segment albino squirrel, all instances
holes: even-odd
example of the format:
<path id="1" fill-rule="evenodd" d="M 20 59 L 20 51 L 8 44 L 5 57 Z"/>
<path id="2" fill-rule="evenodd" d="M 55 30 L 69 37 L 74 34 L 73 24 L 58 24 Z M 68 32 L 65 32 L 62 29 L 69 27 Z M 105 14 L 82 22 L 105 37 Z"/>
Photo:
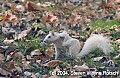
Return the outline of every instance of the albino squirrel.
<path id="1" fill-rule="evenodd" d="M 49 33 L 46 37 L 45 36 L 44 42 L 48 43 L 50 42 L 54 43 L 55 49 L 55 53 L 56 51 L 55 55 L 55 59 L 57 59 L 61 51 L 70 53 L 71 55 L 75 56 L 82 57 L 93 51 L 94 49 L 98 48 L 102 50 L 105 54 L 108 54 L 113 51 L 111 51 L 110 39 L 106 37 L 102 36 L 104 35 L 98 34 L 92 34 L 86 41 L 81 51 L 80 50 L 81 48 L 79 40 L 78 40 L 74 38 L 70 37 L 68 33 L 64 31 L 62 33 L 52 32 L 54 31 L 50 32 Z"/>
<path id="2" fill-rule="evenodd" d="M 55 59 L 57 59 L 61 51 L 62 53 L 62 51 L 65 52 L 66 50 L 64 46 L 62 46 L 63 42 L 63 40 L 64 39 L 60 38 L 59 33 L 51 31 L 50 31 L 48 35 L 45 37 L 44 42 L 49 43 L 54 43 L 55 51 Z"/>

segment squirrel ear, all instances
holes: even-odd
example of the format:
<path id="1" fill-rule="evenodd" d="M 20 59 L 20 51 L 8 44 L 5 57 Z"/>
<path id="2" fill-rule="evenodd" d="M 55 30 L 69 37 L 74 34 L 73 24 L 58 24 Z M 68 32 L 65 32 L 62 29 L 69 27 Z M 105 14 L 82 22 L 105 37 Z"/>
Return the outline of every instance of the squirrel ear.
<path id="1" fill-rule="evenodd" d="M 54 31 L 50 31 L 49 33 L 51 33 L 54 37 L 54 34 L 55 36 Z"/>
<path id="2" fill-rule="evenodd" d="M 49 31 L 49 35 L 51 32 L 52 31 Z"/>
<path id="3" fill-rule="evenodd" d="M 53 30 L 52 32 L 51 32 L 53 36 L 55 35 Z"/>

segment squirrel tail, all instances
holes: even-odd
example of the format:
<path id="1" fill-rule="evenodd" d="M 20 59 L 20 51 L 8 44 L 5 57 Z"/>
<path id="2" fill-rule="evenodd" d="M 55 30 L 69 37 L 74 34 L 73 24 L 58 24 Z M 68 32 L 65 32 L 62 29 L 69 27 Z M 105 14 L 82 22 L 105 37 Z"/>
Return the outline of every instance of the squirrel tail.
<path id="1" fill-rule="evenodd" d="M 110 45 L 111 40 L 107 37 L 102 36 L 104 35 L 98 34 L 94 34 L 88 38 L 85 43 L 81 51 L 78 55 L 80 57 L 84 57 L 82 56 L 86 55 L 91 52 L 97 48 L 98 48 L 104 52 L 106 54 L 108 54 L 113 51 L 111 49 L 111 43 Z"/>

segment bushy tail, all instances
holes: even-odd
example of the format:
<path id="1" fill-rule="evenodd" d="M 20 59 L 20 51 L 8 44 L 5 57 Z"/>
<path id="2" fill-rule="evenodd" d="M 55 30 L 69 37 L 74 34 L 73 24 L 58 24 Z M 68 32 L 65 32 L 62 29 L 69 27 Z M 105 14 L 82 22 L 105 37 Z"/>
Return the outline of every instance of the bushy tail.
<path id="1" fill-rule="evenodd" d="M 82 57 L 90 52 L 91 52 L 97 48 L 101 49 L 105 54 L 108 54 L 113 51 L 111 51 L 111 46 L 110 42 L 111 40 L 107 37 L 102 36 L 104 35 L 98 34 L 94 34 L 88 38 L 85 43 L 81 51 L 78 55 L 80 57 Z"/>

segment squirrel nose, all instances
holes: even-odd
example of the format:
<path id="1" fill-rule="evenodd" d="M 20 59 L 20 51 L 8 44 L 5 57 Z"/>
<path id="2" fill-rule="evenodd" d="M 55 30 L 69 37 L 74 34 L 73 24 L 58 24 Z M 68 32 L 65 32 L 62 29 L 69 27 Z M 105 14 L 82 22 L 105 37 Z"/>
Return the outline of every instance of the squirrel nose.
<path id="1" fill-rule="evenodd" d="M 42 41 L 46 43 L 47 41 L 48 40 L 44 40 Z"/>

